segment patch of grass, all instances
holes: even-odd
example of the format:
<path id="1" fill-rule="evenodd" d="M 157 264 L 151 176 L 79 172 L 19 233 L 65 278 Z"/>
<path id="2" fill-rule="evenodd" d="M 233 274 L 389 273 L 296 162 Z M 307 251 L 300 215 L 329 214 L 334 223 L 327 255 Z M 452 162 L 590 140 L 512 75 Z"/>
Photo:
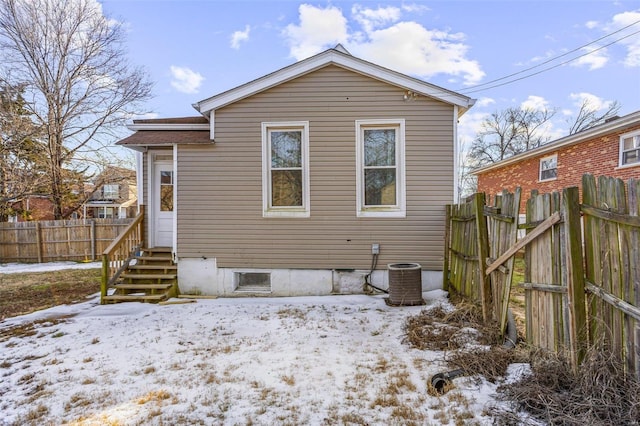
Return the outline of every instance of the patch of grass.
<path id="1" fill-rule="evenodd" d="M 92 398 L 88 395 L 84 393 L 74 393 L 64 405 L 64 410 L 69 411 L 74 408 L 79 407 L 84 407 L 90 405 L 92 402 Z"/>
<path id="2" fill-rule="evenodd" d="M 137 404 L 142 405 L 146 404 L 149 402 L 160 402 L 171 398 L 172 396 L 170 393 L 164 390 L 160 390 L 158 391 L 152 391 L 144 395 L 136 400 Z"/>
<path id="3" fill-rule="evenodd" d="M 287 308 L 282 308 L 278 310 L 277 314 L 279 318 L 292 318 L 302 320 L 306 320 L 306 312 L 298 308 L 286 307 Z"/>
<path id="4" fill-rule="evenodd" d="M 41 419 L 49 413 L 49 408 L 43 404 L 39 404 L 39 405 L 29 411 L 26 415 L 24 419 L 27 421 L 33 422 L 37 421 Z"/>
<path id="5" fill-rule="evenodd" d="M 99 291 L 100 287 L 100 278 L 101 270 L 97 269 L 74 269 L 36 273 L 0 274 L 0 321 L 6 318 L 25 314 L 63 304 L 85 301 L 86 297 Z"/>
<path id="6" fill-rule="evenodd" d="M 282 375 L 281 378 L 282 381 L 286 384 L 290 386 L 291 386 L 295 385 L 296 381 L 294 376 L 292 375 Z"/>
<path id="7" fill-rule="evenodd" d="M 28 384 L 32 382 L 35 376 L 35 373 L 27 373 L 19 378 L 17 382 L 19 384 Z"/>
<path id="8" fill-rule="evenodd" d="M 418 314 L 407 318 L 404 326 L 406 335 L 404 340 L 412 346 L 419 349 L 439 351 L 460 349 L 468 343 L 476 343 L 484 345 L 493 345 L 499 343 L 499 327 L 495 324 L 484 324 L 480 306 L 467 302 L 460 302 L 453 311 L 449 311 L 440 306 L 436 306 L 430 309 L 425 309 Z M 477 333 L 471 333 L 471 330 L 477 330 Z"/>

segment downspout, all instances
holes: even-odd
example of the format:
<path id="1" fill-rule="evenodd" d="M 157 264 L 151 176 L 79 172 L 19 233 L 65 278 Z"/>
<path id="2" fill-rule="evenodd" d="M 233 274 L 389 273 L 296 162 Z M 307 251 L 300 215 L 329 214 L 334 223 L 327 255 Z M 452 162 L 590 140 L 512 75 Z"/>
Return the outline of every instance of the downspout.
<path id="1" fill-rule="evenodd" d="M 453 195 L 453 199 L 452 203 L 458 203 L 459 191 L 459 157 L 460 155 L 457 126 L 458 128 L 458 117 L 459 111 L 457 105 L 454 105 L 453 118 L 453 163 L 453 182 L 454 188 Z"/>
<path id="2" fill-rule="evenodd" d="M 178 263 L 177 250 L 177 237 L 178 207 L 179 209 L 178 200 L 178 144 L 173 144 L 173 159 L 172 163 L 173 175 L 173 220 L 172 229 L 173 233 L 172 240 L 172 257 L 173 261 L 177 264 Z"/>

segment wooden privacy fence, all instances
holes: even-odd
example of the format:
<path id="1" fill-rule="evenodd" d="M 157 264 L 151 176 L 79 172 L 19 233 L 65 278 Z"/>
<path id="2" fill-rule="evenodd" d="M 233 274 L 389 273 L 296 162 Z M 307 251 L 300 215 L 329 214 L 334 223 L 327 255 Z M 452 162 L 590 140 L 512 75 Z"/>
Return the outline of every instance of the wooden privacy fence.
<path id="1" fill-rule="evenodd" d="M 83 220 L 66 220 L 8 223 L 0 223 L 0 262 L 24 262 L 79 261 L 97 260 L 101 254 L 122 231 L 131 223 L 132 219 L 87 219 Z"/>
<path id="2" fill-rule="evenodd" d="M 627 186 L 619 179 L 584 175 L 583 180 L 583 205 L 579 201 L 579 188 L 566 188 L 561 193 L 539 194 L 534 190 L 526 204 L 526 223 L 519 227 L 526 229 L 526 236 L 516 242 L 517 225 L 519 190 L 515 194 L 503 193 L 494 207 L 484 207 L 484 195 L 476 194 L 467 204 L 447 207 L 447 248 L 445 252 L 445 286 L 452 286 L 459 292 L 482 303 L 484 311 L 500 322 L 504 332 L 504 313 L 509 302 L 513 256 L 524 248 L 525 274 L 524 278 L 526 337 L 528 342 L 536 346 L 557 352 L 568 351 L 574 368 L 578 368 L 587 348 L 603 343 L 624 361 L 628 371 L 640 375 L 640 210 L 639 201 L 640 181 L 630 180 Z M 487 252 L 487 257 L 476 253 Z"/>
<path id="3" fill-rule="evenodd" d="M 518 227 L 518 213 L 520 201 L 520 188 L 514 193 L 504 192 L 494 200 L 494 206 L 487 208 L 484 194 L 477 193 L 464 204 L 447 206 L 446 237 L 450 247 L 445 252 L 444 283 L 445 290 L 450 285 L 459 293 L 474 300 L 481 302 L 485 321 L 491 317 L 499 319 L 503 333 L 506 327 L 508 303 L 504 303 L 510 293 L 513 270 L 513 255 L 504 261 L 500 259 L 499 265 L 488 272 L 484 271 L 484 263 L 494 263 L 516 242 Z"/>

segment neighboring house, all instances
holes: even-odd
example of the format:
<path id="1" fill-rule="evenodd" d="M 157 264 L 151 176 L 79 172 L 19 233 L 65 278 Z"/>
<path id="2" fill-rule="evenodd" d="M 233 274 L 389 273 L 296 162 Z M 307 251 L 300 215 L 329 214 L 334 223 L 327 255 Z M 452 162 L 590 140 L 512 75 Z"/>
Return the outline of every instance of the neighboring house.
<path id="1" fill-rule="evenodd" d="M 54 220 L 54 209 L 52 201 L 50 200 L 48 196 L 40 195 L 29 195 L 24 197 L 19 201 L 13 203 L 11 207 L 15 211 L 15 215 L 9 217 L 9 222 L 45 221 Z"/>
<path id="2" fill-rule="evenodd" d="M 640 110 L 630 114 L 612 119 L 605 123 L 583 131 L 551 142 L 537 148 L 481 168 L 472 173 L 478 177 L 478 190 L 493 198 L 504 189 L 512 191 L 518 186 L 522 188 L 523 200 L 526 200 L 532 189 L 537 189 L 542 194 L 573 186 L 581 187 L 582 174 L 589 173 L 597 176 L 604 175 L 623 179 L 640 178 Z M 524 213 L 526 203 L 522 202 L 520 212 Z"/>
<path id="3" fill-rule="evenodd" d="M 84 218 L 133 218 L 137 213 L 137 186 L 136 171 L 118 167 L 107 167 L 103 172 L 98 175 L 93 184 L 97 186 L 83 207 Z"/>
<path id="4" fill-rule="evenodd" d="M 252 81 L 194 104 L 200 117 L 136 120 L 128 128 L 137 132 L 117 144 L 138 150 L 144 187 L 140 202 L 146 205 L 146 244 L 151 247 L 170 246 L 177 264 L 180 292 L 220 295 L 248 294 L 299 295 L 363 292 L 365 274 L 377 263 L 371 282 L 378 286 L 387 286 L 387 263 L 416 262 L 423 267 L 423 288 L 441 287 L 445 212 L 445 206 L 455 200 L 457 119 L 475 103 L 470 98 L 353 57 L 341 45 Z M 373 255 L 376 243 L 380 249 L 377 258 Z"/>

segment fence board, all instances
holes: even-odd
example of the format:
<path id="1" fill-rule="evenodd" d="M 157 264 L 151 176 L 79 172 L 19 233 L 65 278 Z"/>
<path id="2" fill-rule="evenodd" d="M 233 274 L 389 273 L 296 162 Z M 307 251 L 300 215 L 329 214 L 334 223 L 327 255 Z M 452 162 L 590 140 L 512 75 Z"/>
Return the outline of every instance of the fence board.
<path id="1" fill-rule="evenodd" d="M 515 252 L 511 253 L 510 250 L 516 243 L 518 228 L 519 209 L 521 192 L 520 188 L 516 188 L 514 194 L 504 190 L 500 197 L 495 198 L 493 209 L 489 209 L 488 217 L 489 239 L 489 251 L 490 261 L 495 262 L 485 271 L 491 278 L 491 283 L 493 306 L 493 317 L 499 321 L 501 333 L 506 331 L 508 304 L 510 298 Z M 503 264 L 503 268 L 496 266 Z"/>
<path id="2" fill-rule="evenodd" d="M 476 221 L 474 213 L 474 199 L 462 204 L 451 206 L 451 225 L 450 271 L 449 278 L 451 287 L 457 292 L 473 300 L 480 301 L 480 286 L 476 284 L 479 282 L 478 253 L 477 236 Z"/>
<path id="3" fill-rule="evenodd" d="M 629 286 L 629 301 L 637 307 L 640 307 L 640 228 L 636 227 L 630 227 L 629 233 L 630 249 L 630 268 L 629 281 L 634 284 Z M 640 180 L 631 179 L 628 183 L 629 205 L 629 216 L 637 219 L 640 214 Z M 640 375 L 640 321 L 635 320 L 634 329 L 633 334 L 633 344 L 635 357 L 633 366 L 635 371 Z M 630 324 L 630 330 L 632 329 Z"/>
<path id="4" fill-rule="evenodd" d="M 595 286 L 590 295 L 591 336 L 594 342 L 604 341 L 616 355 L 625 360 L 627 369 L 640 375 L 640 335 L 638 319 L 622 308 L 626 303 L 637 308 L 640 304 L 638 266 L 640 259 L 638 235 L 640 228 L 636 219 L 638 215 L 638 181 L 631 179 L 626 188 L 623 180 L 599 176 L 597 183 L 592 175 L 585 175 L 583 179 L 585 227 L 591 233 L 585 241 L 586 275 L 588 283 Z M 623 301 L 622 305 L 610 302 L 616 300 Z M 624 215 L 628 216 L 626 220 L 619 220 Z"/>
<path id="5" fill-rule="evenodd" d="M 526 329 L 527 340 L 533 344 L 546 349 L 555 350 L 568 343 L 568 329 L 564 320 L 566 305 L 565 299 L 566 289 L 555 291 L 546 291 L 544 286 L 561 286 L 563 281 L 563 269 L 560 254 L 562 237 L 561 228 L 555 219 L 554 224 L 529 243 L 525 248 L 525 257 L 527 265 L 525 281 L 544 285 L 525 288 L 526 312 L 525 316 L 527 320 Z M 560 210 L 560 193 L 542 194 L 535 192 L 527 202 L 526 206 L 526 218 L 527 224 L 543 223 L 551 218 L 557 218 Z M 535 230 L 527 226 L 527 237 L 536 235 Z"/>

